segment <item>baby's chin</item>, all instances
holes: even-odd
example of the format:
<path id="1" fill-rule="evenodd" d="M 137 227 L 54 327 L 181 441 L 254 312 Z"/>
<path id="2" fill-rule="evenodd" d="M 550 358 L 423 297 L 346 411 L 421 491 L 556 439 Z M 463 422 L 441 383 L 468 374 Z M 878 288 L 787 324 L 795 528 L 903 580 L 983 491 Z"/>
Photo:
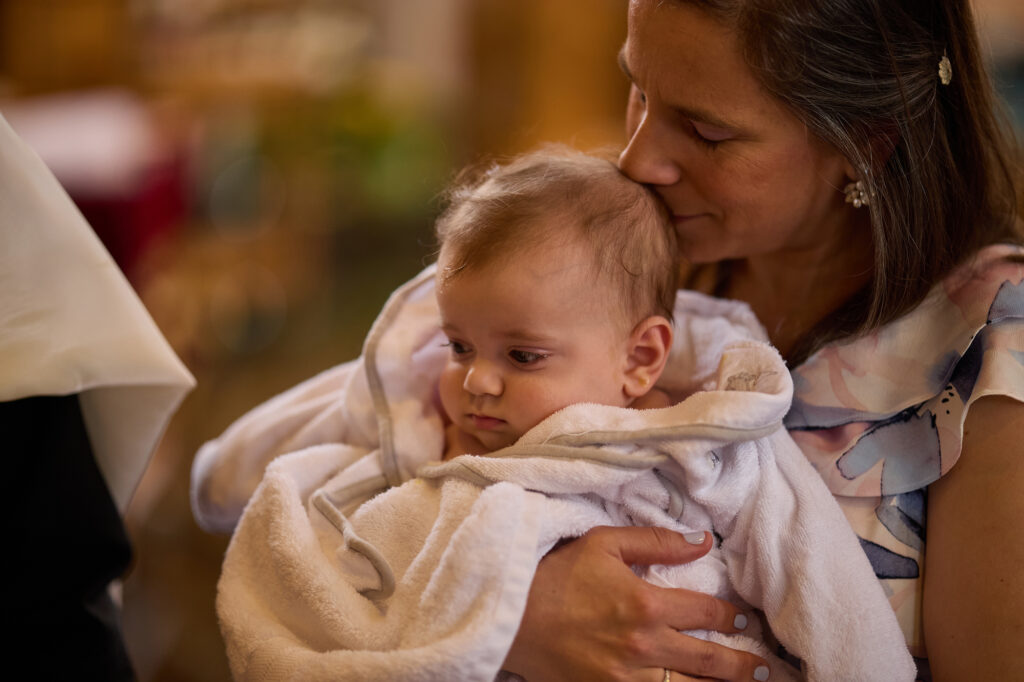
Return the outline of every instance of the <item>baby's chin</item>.
<path id="1" fill-rule="evenodd" d="M 475 428 L 472 424 L 458 423 L 454 425 L 458 432 L 456 448 L 460 450 L 460 454 L 484 455 L 502 449 L 515 443 L 519 438 L 519 434 L 511 434 L 504 430 L 500 432 Z"/>
<path id="2" fill-rule="evenodd" d="M 502 449 L 512 445 L 519 440 L 520 434 L 516 434 L 485 432 L 478 432 L 473 435 L 486 447 L 488 453 Z"/>

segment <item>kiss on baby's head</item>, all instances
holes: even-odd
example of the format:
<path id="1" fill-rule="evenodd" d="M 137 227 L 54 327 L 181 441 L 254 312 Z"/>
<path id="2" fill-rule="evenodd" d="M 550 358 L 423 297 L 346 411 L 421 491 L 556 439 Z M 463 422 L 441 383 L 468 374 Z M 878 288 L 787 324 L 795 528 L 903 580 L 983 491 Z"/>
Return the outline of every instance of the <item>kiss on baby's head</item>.
<path id="1" fill-rule="evenodd" d="M 671 342 L 671 320 L 678 275 L 676 237 L 659 202 L 647 189 L 625 178 L 611 161 L 559 147 L 531 153 L 490 169 L 472 181 L 458 185 L 450 194 L 450 205 L 436 223 L 440 247 L 437 276 L 437 295 L 444 330 L 452 351 L 439 383 L 441 402 L 451 422 L 446 455 L 488 452 L 512 444 L 525 432 L 555 411 L 574 403 L 587 402 L 627 407 L 648 393 L 662 370 Z"/>

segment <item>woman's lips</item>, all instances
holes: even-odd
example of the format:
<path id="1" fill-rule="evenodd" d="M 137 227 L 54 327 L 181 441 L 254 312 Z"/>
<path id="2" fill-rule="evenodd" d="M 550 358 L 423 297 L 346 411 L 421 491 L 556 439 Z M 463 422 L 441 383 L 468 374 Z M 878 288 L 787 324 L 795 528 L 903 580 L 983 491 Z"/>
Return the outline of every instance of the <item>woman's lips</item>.
<path id="1" fill-rule="evenodd" d="M 493 430 L 498 428 L 506 423 L 505 420 L 484 415 L 474 414 L 469 414 L 470 417 L 476 427 L 477 428 L 483 430 Z"/>
<path id="2" fill-rule="evenodd" d="M 675 214 L 672 217 L 673 223 L 678 226 L 681 226 L 700 218 L 704 217 L 706 214 L 681 215 Z"/>

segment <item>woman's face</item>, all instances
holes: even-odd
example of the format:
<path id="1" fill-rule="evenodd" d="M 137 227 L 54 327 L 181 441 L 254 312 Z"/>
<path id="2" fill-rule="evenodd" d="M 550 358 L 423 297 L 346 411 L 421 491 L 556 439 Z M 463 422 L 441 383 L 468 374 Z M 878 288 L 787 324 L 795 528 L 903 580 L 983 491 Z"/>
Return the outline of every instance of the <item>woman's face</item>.
<path id="1" fill-rule="evenodd" d="M 783 104 L 762 89 L 745 63 L 734 31 L 690 4 L 671 0 L 630 0 L 627 41 L 620 55 L 623 69 L 632 82 L 627 113 L 628 145 L 619 157 L 622 170 L 633 179 L 652 186 L 668 205 L 679 235 L 682 255 L 691 262 L 703 263 L 763 256 L 787 256 L 837 248 L 852 237 L 853 211 L 841 191 L 853 170 L 834 148 L 815 137 Z"/>

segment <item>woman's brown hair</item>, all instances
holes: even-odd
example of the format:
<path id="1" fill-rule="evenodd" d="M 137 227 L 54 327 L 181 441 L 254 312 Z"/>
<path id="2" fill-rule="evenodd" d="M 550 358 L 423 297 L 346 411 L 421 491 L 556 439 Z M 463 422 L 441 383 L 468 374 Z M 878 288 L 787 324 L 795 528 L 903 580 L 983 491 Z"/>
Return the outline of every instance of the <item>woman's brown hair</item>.
<path id="1" fill-rule="evenodd" d="M 903 316 L 923 300 L 931 288 L 956 266 L 990 243 L 1019 240 L 1016 188 L 1016 150 L 984 64 L 968 0 L 689 0 L 736 28 L 747 62 L 767 90 L 782 101 L 817 135 L 838 149 L 857 169 L 869 195 L 874 257 L 873 280 L 839 310 L 813 327 L 789 354 L 795 365 L 826 343 L 870 331 Z M 939 75 L 939 62 L 946 55 L 952 68 L 952 80 L 944 85 Z"/>

